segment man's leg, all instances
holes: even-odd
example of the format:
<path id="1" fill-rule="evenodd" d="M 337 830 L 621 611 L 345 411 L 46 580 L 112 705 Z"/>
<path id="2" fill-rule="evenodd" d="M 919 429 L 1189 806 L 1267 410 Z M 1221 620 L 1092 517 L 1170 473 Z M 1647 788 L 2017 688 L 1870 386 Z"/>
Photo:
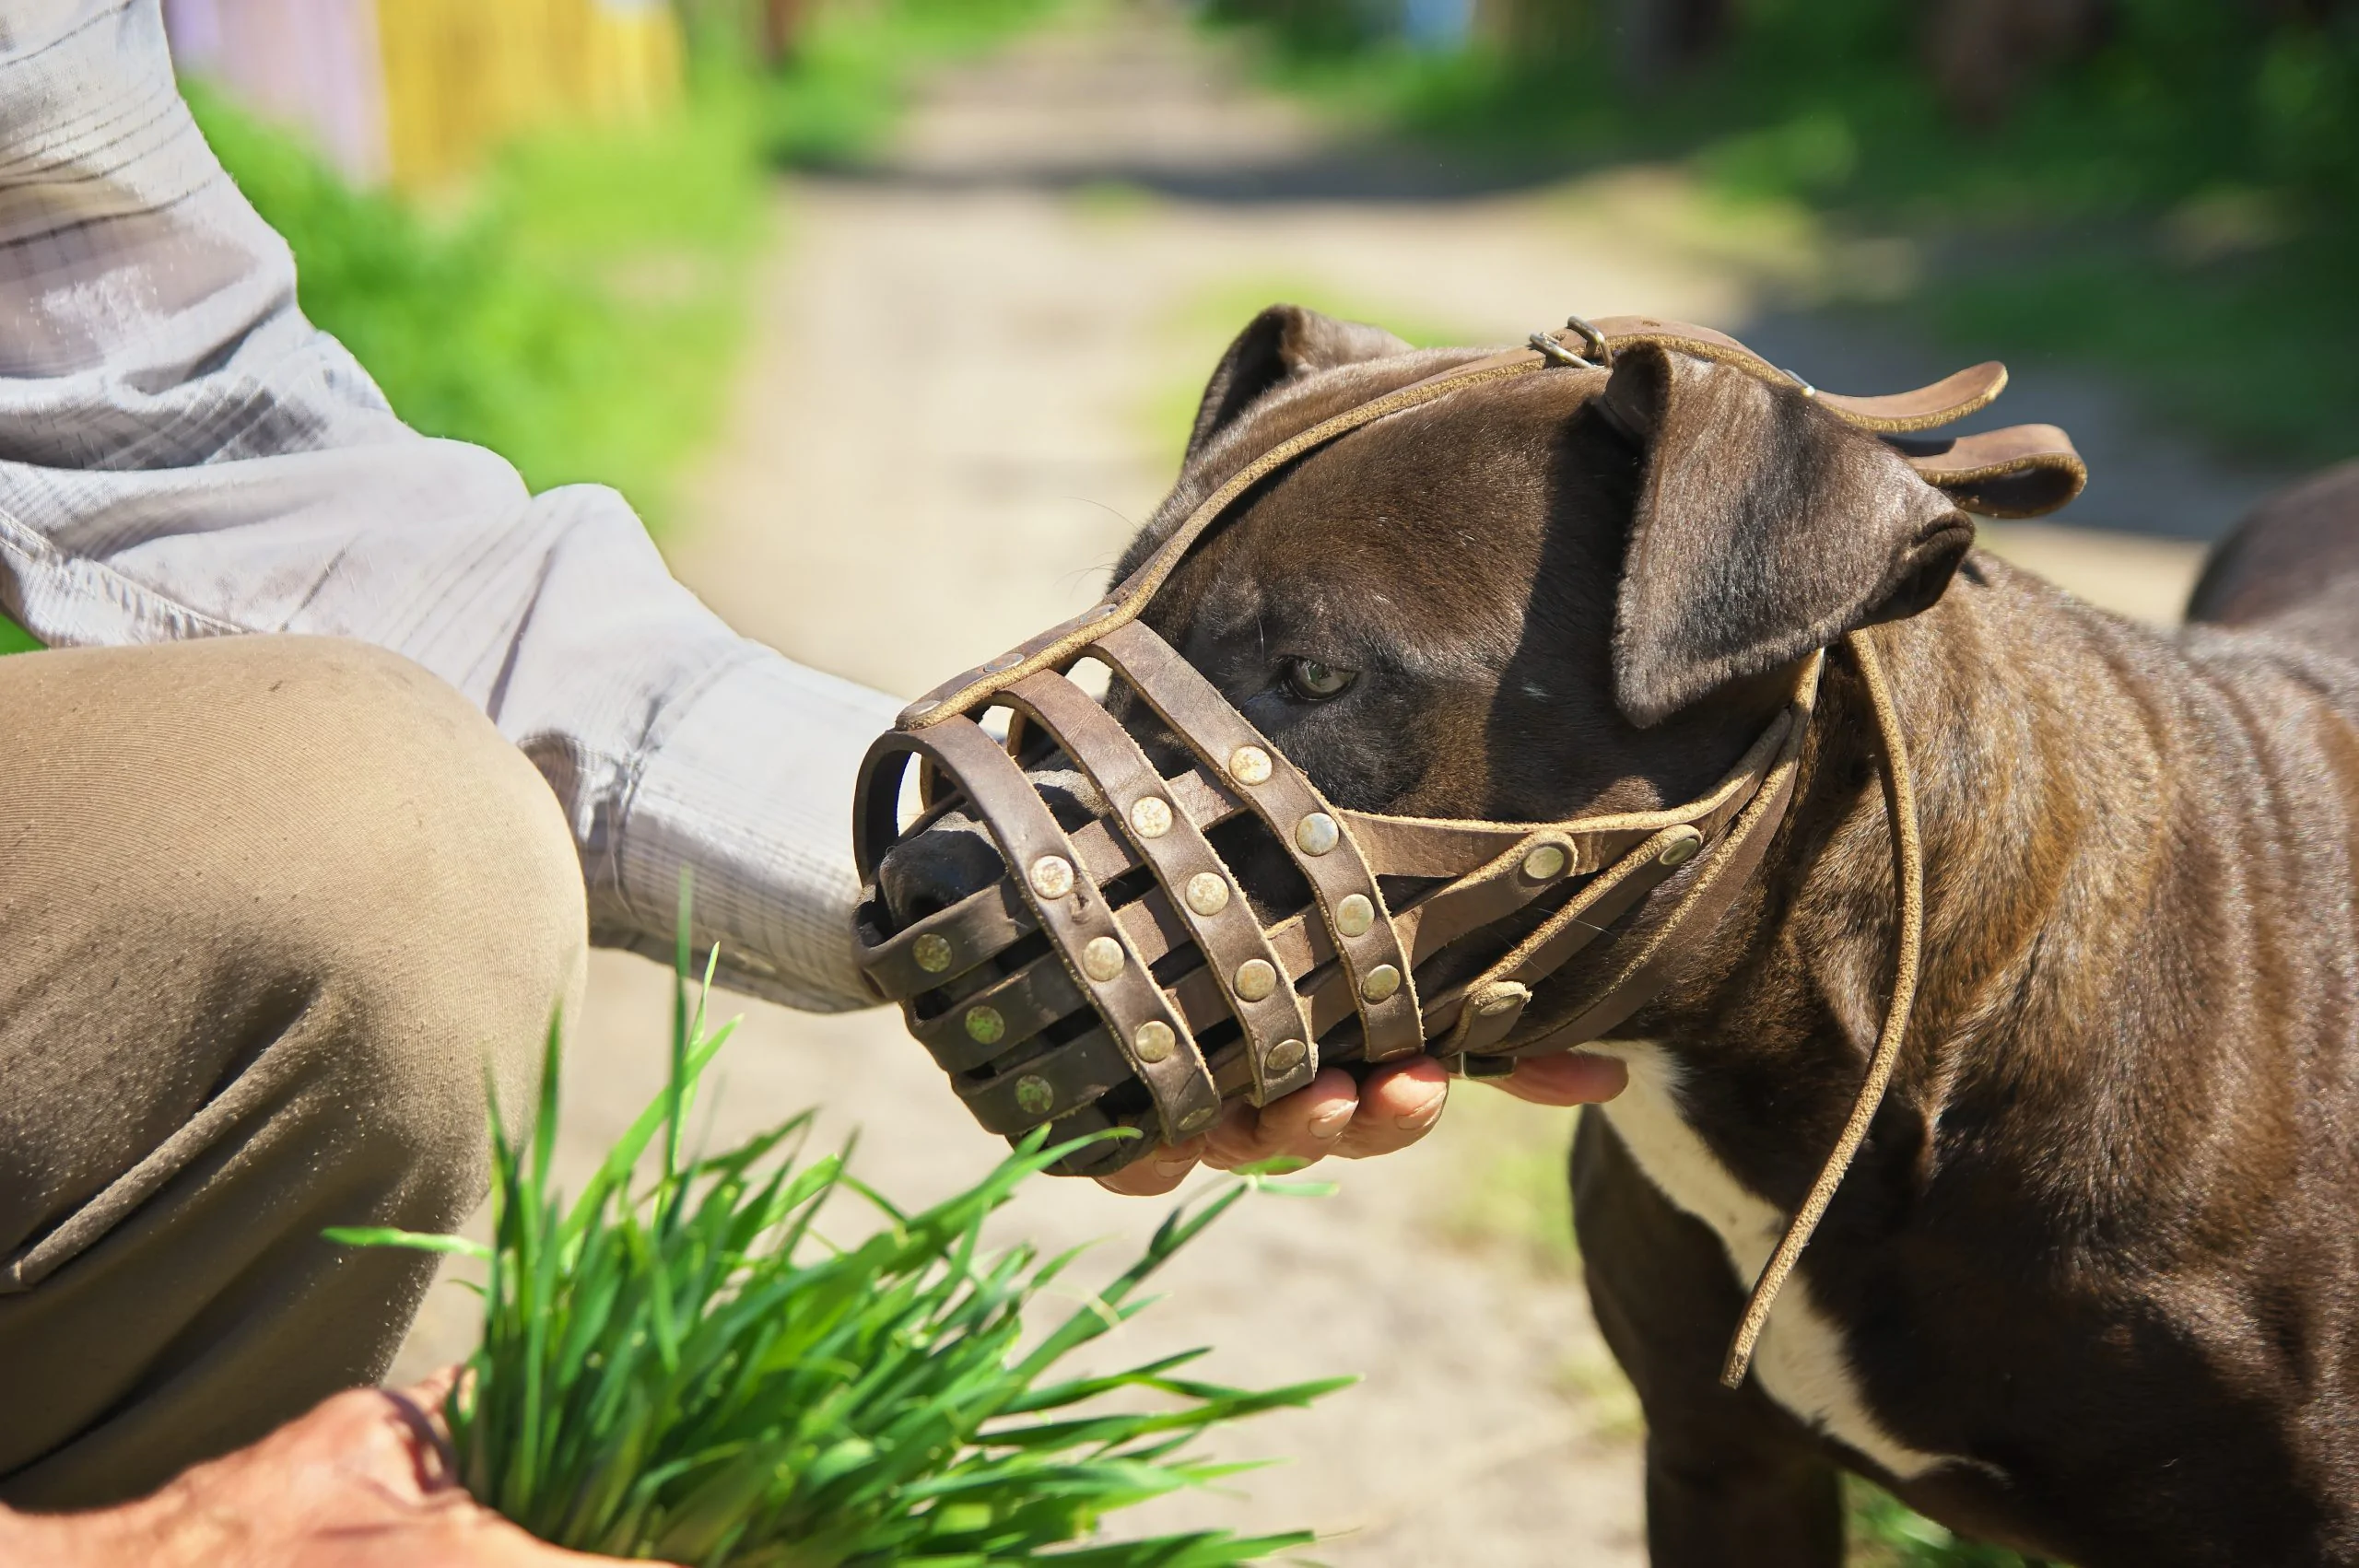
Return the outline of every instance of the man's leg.
<path id="1" fill-rule="evenodd" d="M 334 1246 L 319 1235 L 330 1224 L 383 1223 L 435 1232 L 457 1226 L 486 1189 L 486 1062 L 511 1118 L 527 1116 L 538 1049 L 553 1008 L 580 999 L 586 920 L 579 865 L 557 801 L 524 758 L 456 694 L 405 661 L 353 642 L 263 636 L 125 649 L 65 650 L 0 658 L 0 1501 L 37 1509 L 97 1505 L 148 1491 L 190 1462 L 247 1443 L 330 1393 L 381 1375 L 432 1273 L 424 1255 Z"/>

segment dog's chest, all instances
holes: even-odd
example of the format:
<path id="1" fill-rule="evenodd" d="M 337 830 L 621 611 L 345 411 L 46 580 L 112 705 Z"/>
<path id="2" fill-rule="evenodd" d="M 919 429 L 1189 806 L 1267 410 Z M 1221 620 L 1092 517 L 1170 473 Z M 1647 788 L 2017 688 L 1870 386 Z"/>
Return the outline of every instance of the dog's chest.
<path id="1" fill-rule="evenodd" d="M 1749 1291 L 1781 1235 L 1786 1216 L 1738 1183 L 1680 1114 L 1679 1064 L 1658 1046 L 1636 1042 L 1602 1042 L 1589 1048 L 1621 1058 L 1629 1067 L 1629 1085 L 1602 1110 L 1641 1169 L 1673 1204 L 1708 1225 L 1723 1243 L 1741 1291 Z M 1909 1479 L 1951 1460 L 1948 1457 L 1918 1451 L 1893 1438 L 1866 1405 L 1838 1325 L 1816 1307 L 1807 1281 L 1798 1273 L 1788 1281 L 1758 1345 L 1752 1373 L 1771 1398 L 1807 1424 L 1850 1446 L 1899 1478 Z"/>

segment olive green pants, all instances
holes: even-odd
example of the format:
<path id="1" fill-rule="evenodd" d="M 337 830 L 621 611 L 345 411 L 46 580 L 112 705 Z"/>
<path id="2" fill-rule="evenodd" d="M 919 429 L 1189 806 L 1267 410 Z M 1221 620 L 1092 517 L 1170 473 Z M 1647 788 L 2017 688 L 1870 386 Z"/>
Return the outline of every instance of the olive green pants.
<path id="1" fill-rule="evenodd" d="M 148 1492 L 189 1463 L 248 1443 L 335 1389 L 376 1381 L 398 1347 L 432 1271 L 422 1254 L 334 1246 L 322 1228 L 362 1223 L 450 1230 L 479 1202 L 487 1181 L 486 1063 L 505 1106 L 523 1115 L 552 1008 L 578 1000 L 585 970 L 585 915 L 580 865 L 556 799 L 523 756 L 458 695 L 413 664 L 355 642 L 259 636 L 134 649 L 44 651 L 0 658 L 0 1501 L 32 1509 L 97 1505 Z"/>

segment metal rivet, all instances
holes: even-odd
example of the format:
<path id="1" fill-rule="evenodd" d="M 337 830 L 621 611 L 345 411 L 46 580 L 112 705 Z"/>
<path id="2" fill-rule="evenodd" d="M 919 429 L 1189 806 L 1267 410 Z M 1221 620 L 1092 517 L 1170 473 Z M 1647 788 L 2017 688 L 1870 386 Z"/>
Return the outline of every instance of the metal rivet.
<path id="1" fill-rule="evenodd" d="M 1180 1129 L 1185 1132 L 1193 1132 L 1201 1129 L 1209 1124 L 1217 1114 L 1217 1106 L 1205 1106 L 1189 1113 L 1180 1122 Z"/>
<path id="2" fill-rule="evenodd" d="M 987 1046 L 996 1044 L 1003 1037 L 1005 1027 L 1003 1016 L 994 1008 L 987 1005 L 977 1005 L 968 1010 L 964 1020 L 966 1031 L 975 1042 Z"/>
<path id="3" fill-rule="evenodd" d="M 917 939 L 911 949 L 911 955 L 921 969 L 937 975 L 947 969 L 954 959 L 954 950 L 949 941 L 941 935 L 930 933 Z"/>
<path id="4" fill-rule="evenodd" d="M 1354 938 L 1363 935 L 1373 926 L 1375 916 L 1374 905 L 1366 895 L 1355 892 L 1338 902 L 1335 910 L 1335 927 L 1342 935 Z"/>
<path id="5" fill-rule="evenodd" d="M 1130 821 L 1135 831 L 1144 837 L 1157 838 L 1168 833 L 1173 825 L 1173 814 L 1169 803 L 1160 797 L 1149 796 L 1136 801 L 1130 810 Z"/>
<path id="6" fill-rule="evenodd" d="M 1037 860 L 1031 867 L 1029 879 L 1033 888 L 1042 898 L 1062 899 L 1072 892 L 1074 884 L 1074 868 L 1069 861 L 1058 855 L 1047 855 Z"/>
<path id="7" fill-rule="evenodd" d="M 1307 855 L 1320 856 L 1332 851 L 1340 841 L 1340 829 L 1334 819 L 1325 813 L 1314 812 L 1303 817 L 1297 825 L 1295 835 L 1297 844 Z"/>
<path id="8" fill-rule="evenodd" d="M 1200 872 L 1191 877 L 1186 885 L 1185 897 L 1190 908 L 1200 916 L 1208 917 L 1217 914 L 1226 907 L 1231 898 L 1230 885 L 1225 878 L 1214 872 Z"/>
<path id="9" fill-rule="evenodd" d="M 1236 749 L 1229 760 L 1227 771 L 1232 778 L 1240 784 L 1257 785 L 1266 781 L 1272 776 L 1273 765 L 1269 754 L 1258 746 L 1248 744 Z"/>
<path id="10" fill-rule="evenodd" d="M 1385 1001 L 1398 991 L 1402 983 L 1402 975 L 1398 968 L 1389 964 L 1380 964 L 1367 973 L 1361 987 L 1361 995 L 1367 1002 L 1376 1003 Z"/>
<path id="11" fill-rule="evenodd" d="M 1702 834 L 1693 827 L 1681 827 L 1660 849 L 1656 858 L 1659 864 L 1667 868 L 1677 868 L 1694 860 L 1702 847 L 1703 839 Z"/>
<path id="12" fill-rule="evenodd" d="M 1260 957 L 1246 961 L 1237 971 L 1234 981 L 1236 992 L 1240 999 L 1247 1001 L 1258 1001 L 1268 998 L 1276 989 L 1277 974 L 1273 965 Z"/>
<path id="13" fill-rule="evenodd" d="M 1122 973 L 1126 961 L 1124 950 L 1119 941 L 1112 937 L 1100 935 L 1085 943 L 1081 956 L 1081 966 L 1091 980 L 1102 983 L 1113 980 Z"/>
<path id="14" fill-rule="evenodd" d="M 1281 1041 L 1272 1047 L 1265 1059 L 1266 1070 L 1272 1073 L 1283 1075 L 1290 1072 L 1303 1063 L 1308 1054 L 1308 1045 L 1300 1038 L 1289 1038 Z"/>
<path id="15" fill-rule="evenodd" d="M 1542 844 L 1527 854 L 1521 864 L 1522 874 L 1535 881 L 1549 881 L 1562 874 L 1569 861 L 1563 847 L 1554 844 Z"/>
<path id="16" fill-rule="evenodd" d="M 1044 1078 L 1034 1074 L 1027 1074 L 1017 1080 L 1015 1089 L 1015 1097 L 1019 1107 L 1027 1114 L 1036 1115 L 1045 1114 L 1054 1106 L 1055 1098 L 1053 1088 Z"/>
<path id="17" fill-rule="evenodd" d="M 1159 1020 L 1150 1020 L 1140 1026 L 1134 1035 L 1133 1043 L 1134 1051 L 1139 1060 L 1149 1064 L 1159 1063 L 1168 1059 L 1176 1048 L 1177 1039 L 1175 1033 L 1168 1024 Z"/>

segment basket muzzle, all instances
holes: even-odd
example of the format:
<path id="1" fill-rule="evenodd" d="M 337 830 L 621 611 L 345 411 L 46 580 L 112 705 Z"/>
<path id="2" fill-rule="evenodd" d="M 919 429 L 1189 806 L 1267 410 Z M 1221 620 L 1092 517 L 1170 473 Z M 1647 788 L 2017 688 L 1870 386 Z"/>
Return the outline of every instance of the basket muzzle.
<path id="1" fill-rule="evenodd" d="M 863 966 L 987 1129 L 1013 1137 L 1054 1120 L 1062 1134 L 1130 1125 L 1173 1143 L 1206 1129 L 1233 1096 L 1259 1105 L 1309 1083 L 1322 1063 L 1390 1061 L 1426 1051 L 1457 1059 L 1511 1057 L 1532 987 L 1684 870 L 1703 865 L 1793 751 L 1799 714 L 1782 713 L 1719 790 L 1682 809 L 1547 825 L 1392 817 L 1340 809 L 1152 628 L 1132 620 L 1086 643 L 1073 658 L 1100 661 L 1185 749 L 1182 766 L 1168 773 L 1111 710 L 1057 668 L 1036 670 L 995 695 L 989 706 L 1012 715 L 1004 741 L 967 714 L 885 735 L 870 752 L 860 785 L 859 867 L 868 884 L 857 926 Z M 956 817 L 987 829 L 1005 869 L 990 885 L 898 929 L 876 882 L 885 855 Z M 1293 909 L 1260 908 L 1215 837 L 1282 850 L 1309 895 Z M 1062 767 L 1027 771 L 1018 756 L 1039 753 L 1084 774 L 1093 791 L 1057 791 L 1069 819 L 1083 799 L 1087 819 L 1068 828 L 1041 785 L 1072 777 Z M 1558 907 L 1517 942 L 1499 928 L 1552 894 Z M 1466 973 L 1474 978 L 1421 988 L 1420 977 Z M 1108 1164 L 1136 1157 L 1137 1147 L 1112 1145 Z M 1386 884 L 1417 890 L 1395 909 Z M 918 800 L 905 811 L 914 765 Z"/>
<path id="2" fill-rule="evenodd" d="M 1713 790 L 1674 809 L 1536 824 L 1416 818 L 1342 810 L 1140 616 L 1182 558 L 1250 487 L 1303 452 L 1391 414 L 1492 380 L 1588 364 L 1563 343 L 1466 365 L 1370 401 L 1279 443 L 1210 495 L 1107 602 L 945 685 L 910 708 L 867 755 L 858 787 L 854 853 L 865 886 L 854 928 L 861 963 L 986 1128 L 1014 1139 L 1052 1121 L 1062 1136 L 1126 1126 L 1149 1136 L 1096 1144 L 1065 1168 L 1097 1175 L 1206 1130 L 1233 1097 L 1260 1105 L 1309 1083 L 1323 1064 L 1389 1061 L 1429 1052 L 1467 1071 L 1504 1071 L 1517 1055 L 1598 1039 L 1661 992 L 1750 880 L 1787 806 L 1825 655 L 1797 667 L 1790 700 Z M 898 921 L 878 888 L 879 867 L 896 848 L 949 823 L 987 832 L 1003 865 L 996 880 L 919 918 Z M 1218 843 L 1275 846 L 1308 891 L 1288 908 L 1252 897 Z M 1583 347 L 1645 337 L 1783 378 L 1730 341 L 1695 328 L 1643 322 L 1579 337 Z M 1069 676 L 1085 659 L 1103 664 L 1160 754 Z M 1854 423 L 1914 429 L 1927 421 L 1899 400 L 1826 400 Z M 1995 380 L 1934 388 L 1959 410 L 1989 401 Z M 1532 990 L 1595 945 L 1538 1011 Z M 1044 797 L 1043 781 L 1075 770 L 1092 788 Z M 996 710 L 1009 718 L 1003 739 L 980 722 Z"/>

